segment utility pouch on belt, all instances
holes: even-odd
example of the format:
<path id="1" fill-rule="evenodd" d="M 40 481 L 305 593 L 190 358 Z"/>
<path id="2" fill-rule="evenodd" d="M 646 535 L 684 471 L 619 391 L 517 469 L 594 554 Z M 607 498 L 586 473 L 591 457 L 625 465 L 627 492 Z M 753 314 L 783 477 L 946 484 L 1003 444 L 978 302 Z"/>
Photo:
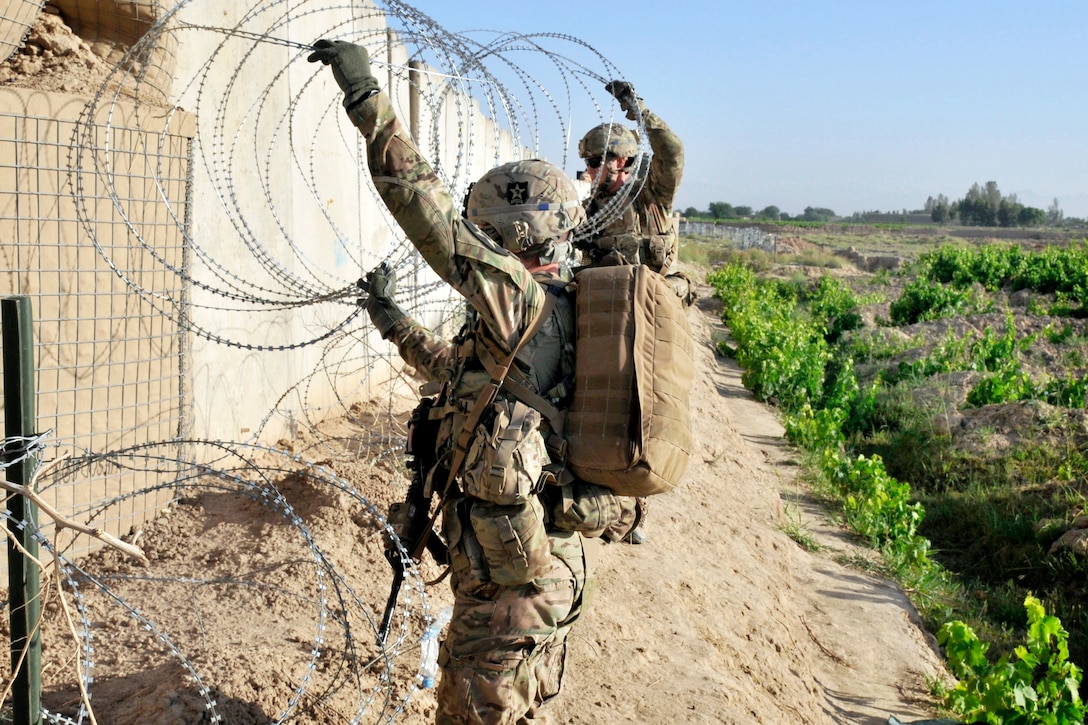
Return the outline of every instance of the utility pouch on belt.
<path id="1" fill-rule="evenodd" d="M 545 529 L 543 508 L 536 496 L 530 496 L 527 500 L 515 505 L 506 506 L 484 501 L 474 502 L 470 512 L 471 524 L 481 547 L 493 582 L 502 586 L 517 586 L 526 584 L 547 573 L 551 567 L 551 546 Z"/>
<path id="2" fill-rule="evenodd" d="M 640 239 L 632 234 L 621 234 L 612 238 L 613 244 L 612 248 L 621 253 L 628 263 L 632 265 L 638 265 L 643 262 L 640 255 L 641 249 Z"/>
<path id="3" fill-rule="evenodd" d="M 468 504 L 463 498 L 448 504 L 444 512 L 443 523 L 443 532 L 449 547 L 451 568 L 456 590 L 472 592 L 491 582 L 488 566 L 478 539 L 469 521 L 466 511 Z"/>
<path id="4" fill-rule="evenodd" d="M 541 414 L 522 402 L 499 399 L 493 405 L 492 412 L 478 427 L 466 456 L 462 484 L 465 495 L 503 505 L 512 505 L 526 500 L 534 491 L 540 481 L 543 467 L 550 462 L 544 440 L 539 430 Z"/>
<path id="5" fill-rule="evenodd" d="M 550 509 L 552 525 L 559 530 L 579 533 L 588 538 L 595 538 L 600 536 L 610 527 L 620 521 L 623 515 L 623 508 L 618 497 L 608 488 L 577 480 L 570 484 L 558 487 L 561 494 L 550 499 L 554 501 Z"/>
<path id="6" fill-rule="evenodd" d="M 671 238 L 660 235 L 654 235 L 646 239 L 645 254 L 643 262 L 649 265 L 656 270 L 660 270 L 665 264 L 667 260 L 667 255 L 671 248 Z"/>

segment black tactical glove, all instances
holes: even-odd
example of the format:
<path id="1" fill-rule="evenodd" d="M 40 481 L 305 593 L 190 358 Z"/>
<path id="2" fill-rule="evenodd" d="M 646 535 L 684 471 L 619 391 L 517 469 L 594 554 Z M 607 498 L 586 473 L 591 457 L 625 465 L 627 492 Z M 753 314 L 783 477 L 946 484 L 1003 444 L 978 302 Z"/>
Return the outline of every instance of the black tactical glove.
<path id="1" fill-rule="evenodd" d="M 331 67 L 335 79 L 344 93 L 343 105 L 348 110 L 375 93 L 380 89 L 378 82 L 371 72 L 369 56 L 365 48 L 345 41 L 320 39 L 314 43 L 314 52 L 307 57 L 308 62 L 320 62 Z"/>
<path id="2" fill-rule="evenodd" d="M 396 272 L 387 262 L 383 262 L 378 266 L 366 274 L 367 289 L 371 297 L 386 298 L 391 302 L 395 296 L 396 290 Z"/>
<path id="3" fill-rule="evenodd" d="M 613 80 L 605 86 L 606 90 L 615 97 L 621 108 L 626 114 L 627 119 L 632 121 L 637 120 L 639 111 L 642 106 L 642 99 L 636 96 L 633 85 L 629 82 L 618 80 Z"/>
<path id="4" fill-rule="evenodd" d="M 395 302 L 396 275 L 394 270 L 384 261 L 381 265 L 367 273 L 365 287 L 369 294 L 366 304 L 367 310 L 373 323 L 384 339 L 389 339 L 389 333 L 397 322 L 407 318 L 407 314 Z"/>

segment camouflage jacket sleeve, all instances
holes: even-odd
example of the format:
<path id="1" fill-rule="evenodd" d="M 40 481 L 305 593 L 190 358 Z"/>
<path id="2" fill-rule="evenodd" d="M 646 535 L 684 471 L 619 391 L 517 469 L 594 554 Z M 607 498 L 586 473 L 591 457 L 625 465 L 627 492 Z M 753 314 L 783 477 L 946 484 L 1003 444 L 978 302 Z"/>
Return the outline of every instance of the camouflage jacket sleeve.
<path id="1" fill-rule="evenodd" d="M 440 380 L 444 371 L 452 369 L 456 358 L 456 347 L 451 341 L 441 338 L 412 318 L 406 318 L 395 322 L 386 337 L 397 345 L 399 354 L 406 363 L 414 368 L 428 380 Z"/>
<path id="2" fill-rule="evenodd" d="M 518 259 L 497 245 L 463 219 L 448 190 L 427 161 L 421 155 L 410 136 L 396 117 L 386 93 L 380 92 L 350 110 L 349 116 L 367 142 L 368 164 L 377 191 L 409 239 L 436 273 L 465 297 L 476 310 L 485 332 L 497 351 L 509 353 L 544 305 L 545 292 Z M 424 328 L 417 326 L 406 334 L 406 339 Z"/>
<path id="3" fill-rule="evenodd" d="M 658 115 L 643 107 L 643 117 L 653 156 L 647 184 L 651 189 L 657 202 L 663 207 L 671 210 L 677 190 L 681 181 L 684 164 L 684 149 L 680 139 Z"/>
<path id="4" fill-rule="evenodd" d="M 663 233 L 672 227 L 670 219 L 675 196 L 681 181 L 684 163 L 684 149 L 680 139 L 662 119 L 643 105 L 642 114 L 653 155 L 647 180 L 638 200 L 644 214 L 648 215 L 651 223 L 655 226 L 654 233 Z"/>

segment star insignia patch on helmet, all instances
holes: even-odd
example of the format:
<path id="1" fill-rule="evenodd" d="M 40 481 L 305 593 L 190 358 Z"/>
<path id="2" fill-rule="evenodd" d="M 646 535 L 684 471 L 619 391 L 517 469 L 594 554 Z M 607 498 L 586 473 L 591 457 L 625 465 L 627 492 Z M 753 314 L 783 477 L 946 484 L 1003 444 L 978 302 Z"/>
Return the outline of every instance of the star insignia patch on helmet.
<path id="1" fill-rule="evenodd" d="M 528 182 L 508 182 L 506 192 L 506 199 L 509 204 L 514 205 L 519 205 L 527 202 L 528 192 Z"/>

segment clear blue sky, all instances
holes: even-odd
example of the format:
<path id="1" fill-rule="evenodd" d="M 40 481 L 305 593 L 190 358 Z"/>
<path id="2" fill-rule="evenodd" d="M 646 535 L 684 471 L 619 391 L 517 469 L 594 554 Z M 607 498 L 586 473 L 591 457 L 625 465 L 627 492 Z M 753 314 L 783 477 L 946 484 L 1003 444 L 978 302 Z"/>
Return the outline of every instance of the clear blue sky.
<path id="1" fill-rule="evenodd" d="M 973 182 L 996 181 L 1003 194 L 1016 193 L 1021 203 L 1045 209 L 1057 199 L 1066 216 L 1088 218 L 1088 0 L 1023 2 L 968 0 L 886 2 L 776 0 L 591 3 L 584 0 L 550 0 L 544 2 L 408 0 L 449 31 L 488 29 L 522 33 L 553 32 L 570 34 L 586 42 L 618 67 L 654 111 L 664 118 L 686 143 L 686 170 L 675 206 L 705 208 L 714 200 L 761 209 L 771 204 L 797 215 L 807 206 L 830 208 L 841 215 L 870 210 L 888 211 L 921 208 L 929 195 L 961 199 Z"/>

